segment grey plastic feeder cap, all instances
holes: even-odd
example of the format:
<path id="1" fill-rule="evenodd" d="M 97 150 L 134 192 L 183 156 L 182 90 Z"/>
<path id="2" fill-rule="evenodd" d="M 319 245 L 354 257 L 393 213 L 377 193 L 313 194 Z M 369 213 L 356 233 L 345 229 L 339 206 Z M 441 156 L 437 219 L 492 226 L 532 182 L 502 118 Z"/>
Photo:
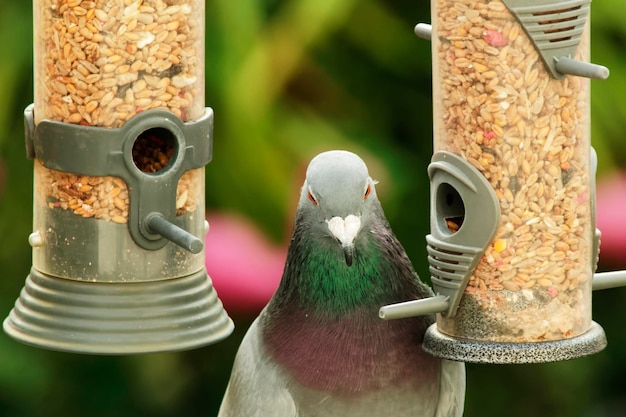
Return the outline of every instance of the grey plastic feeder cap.
<path id="1" fill-rule="evenodd" d="M 483 341 L 452 337 L 439 331 L 435 323 L 427 329 L 422 347 L 428 353 L 434 356 L 446 359 L 471 363 L 496 364 L 517 364 L 542 363 L 566 360 L 592 355 L 604 349 L 607 344 L 605 333 L 601 326 L 592 321 L 590 329 L 581 335 L 569 339 L 554 341 L 518 343 Z"/>
<path id="2" fill-rule="evenodd" d="M 4 322 L 4 331 L 13 338 L 25 344 L 48 349 L 76 353 L 115 355 L 187 350 L 217 342 L 229 336 L 235 326 L 224 310 L 207 274 L 204 270 L 190 276 L 159 281 L 120 283 L 82 282 L 49 276 L 32 269 L 14 308 Z"/>

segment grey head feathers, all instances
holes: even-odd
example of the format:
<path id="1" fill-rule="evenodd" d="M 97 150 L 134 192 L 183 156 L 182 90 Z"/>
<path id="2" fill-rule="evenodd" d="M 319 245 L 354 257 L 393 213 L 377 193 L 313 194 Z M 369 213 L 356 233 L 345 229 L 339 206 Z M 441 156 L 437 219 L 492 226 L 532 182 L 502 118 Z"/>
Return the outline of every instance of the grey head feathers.
<path id="1" fill-rule="evenodd" d="M 346 263 L 349 267 L 352 263 L 354 248 L 354 241 L 364 224 L 368 223 L 371 214 L 380 212 L 380 206 L 376 195 L 375 182 L 369 175 L 367 167 L 361 158 L 351 152 L 340 150 L 335 150 L 319 154 L 311 161 L 307 170 L 305 183 L 302 188 L 298 209 L 300 221 L 309 222 L 313 232 L 323 233 L 328 230 L 340 243 L 344 251 Z"/>
<path id="2" fill-rule="evenodd" d="M 337 150 L 322 153 L 318 155 L 311 161 L 307 170 L 305 183 L 302 189 L 300 204 L 310 202 L 311 196 L 315 199 L 324 215 L 331 217 L 338 216 L 345 217 L 350 214 L 362 213 L 367 199 L 375 196 L 375 183 L 369 176 L 367 167 L 361 158 L 350 152 Z"/>

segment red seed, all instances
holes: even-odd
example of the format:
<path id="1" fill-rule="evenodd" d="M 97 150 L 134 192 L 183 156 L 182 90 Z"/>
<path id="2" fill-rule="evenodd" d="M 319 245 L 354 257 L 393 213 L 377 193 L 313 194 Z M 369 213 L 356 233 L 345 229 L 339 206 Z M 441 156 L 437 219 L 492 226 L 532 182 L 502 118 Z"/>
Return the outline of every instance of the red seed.
<path id="1" fill-rule="evenodd" d="M 489 45 L 497 47 L 501 47 L 507 45 L 508 41 L 507 40 L 502 33 L 496 30 L 490 29 L 483 32 L 483 38 Z"/>
<path id="2" fill-rule="evenodd" d="M 554 287 L 550 286 L 547 290 L 550 297 L 553 298 L 557 296 L 558 294 L 558 289 Z"/>
<path id="3" fill-rule="evenodd" d="M 483 135 L 484 139 L 489 140 L 493 139 L 496 136 L 495 132 L 491 131 L 487 131 L 486 133 L 485 131 Z"/>

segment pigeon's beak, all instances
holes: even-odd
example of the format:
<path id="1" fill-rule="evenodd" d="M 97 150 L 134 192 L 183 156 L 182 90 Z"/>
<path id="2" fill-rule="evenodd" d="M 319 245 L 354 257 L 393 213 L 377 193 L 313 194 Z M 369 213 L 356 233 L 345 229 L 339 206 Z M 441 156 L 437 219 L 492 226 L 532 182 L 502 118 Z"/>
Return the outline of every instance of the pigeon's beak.
<path id="1" fill-rule="evenodd" d="M 354 250 L 354 241 L 361 227 L 361 221 L 359 216 L 349 215 L 344 218 L 338 216 L 334 217 L 327 221 L 329 230 L 334 237 L 338 240 L 342 247 L 346 263 L 349 267 L 352 265 Z"/>

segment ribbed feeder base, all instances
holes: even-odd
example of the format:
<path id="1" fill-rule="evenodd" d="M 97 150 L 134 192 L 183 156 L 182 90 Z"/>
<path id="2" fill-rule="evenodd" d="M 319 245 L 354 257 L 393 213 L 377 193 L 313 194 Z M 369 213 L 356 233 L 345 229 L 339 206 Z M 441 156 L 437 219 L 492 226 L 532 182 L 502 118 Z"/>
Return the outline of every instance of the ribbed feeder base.
<path id="1" fill-rule="evenodd" d="M 566 360 L 587 356 L 603 350 L 607 344 L 605 333 L 599 324 L 592 322 L 590 329 L 581 335 L 568 339 L 542 342 L 510 343 L 481 341 L 450 337 L 438 331 L 436 324 L 431 325 L 427 330 L 424 338 L 423 347 L 424 351 L 436 357 L 471 363 L 510 364 L 542 363 Z"/>
<path id="2" fill-rule="evenodd" d="M 49 349 L 77 353 L 114 355 L 186 350 L 199 347 L 222 340 L 232 332 L 234 325 L 224 310 L 205 269 L 189 276 L 158 281 L 125 283 L 121 282 L 85 282 L 54 277 L 43 274 L 33 268 L 13 309 L 5 320 L 3 326 L 6 333 L 17 340 L 26 344 Z"/>

